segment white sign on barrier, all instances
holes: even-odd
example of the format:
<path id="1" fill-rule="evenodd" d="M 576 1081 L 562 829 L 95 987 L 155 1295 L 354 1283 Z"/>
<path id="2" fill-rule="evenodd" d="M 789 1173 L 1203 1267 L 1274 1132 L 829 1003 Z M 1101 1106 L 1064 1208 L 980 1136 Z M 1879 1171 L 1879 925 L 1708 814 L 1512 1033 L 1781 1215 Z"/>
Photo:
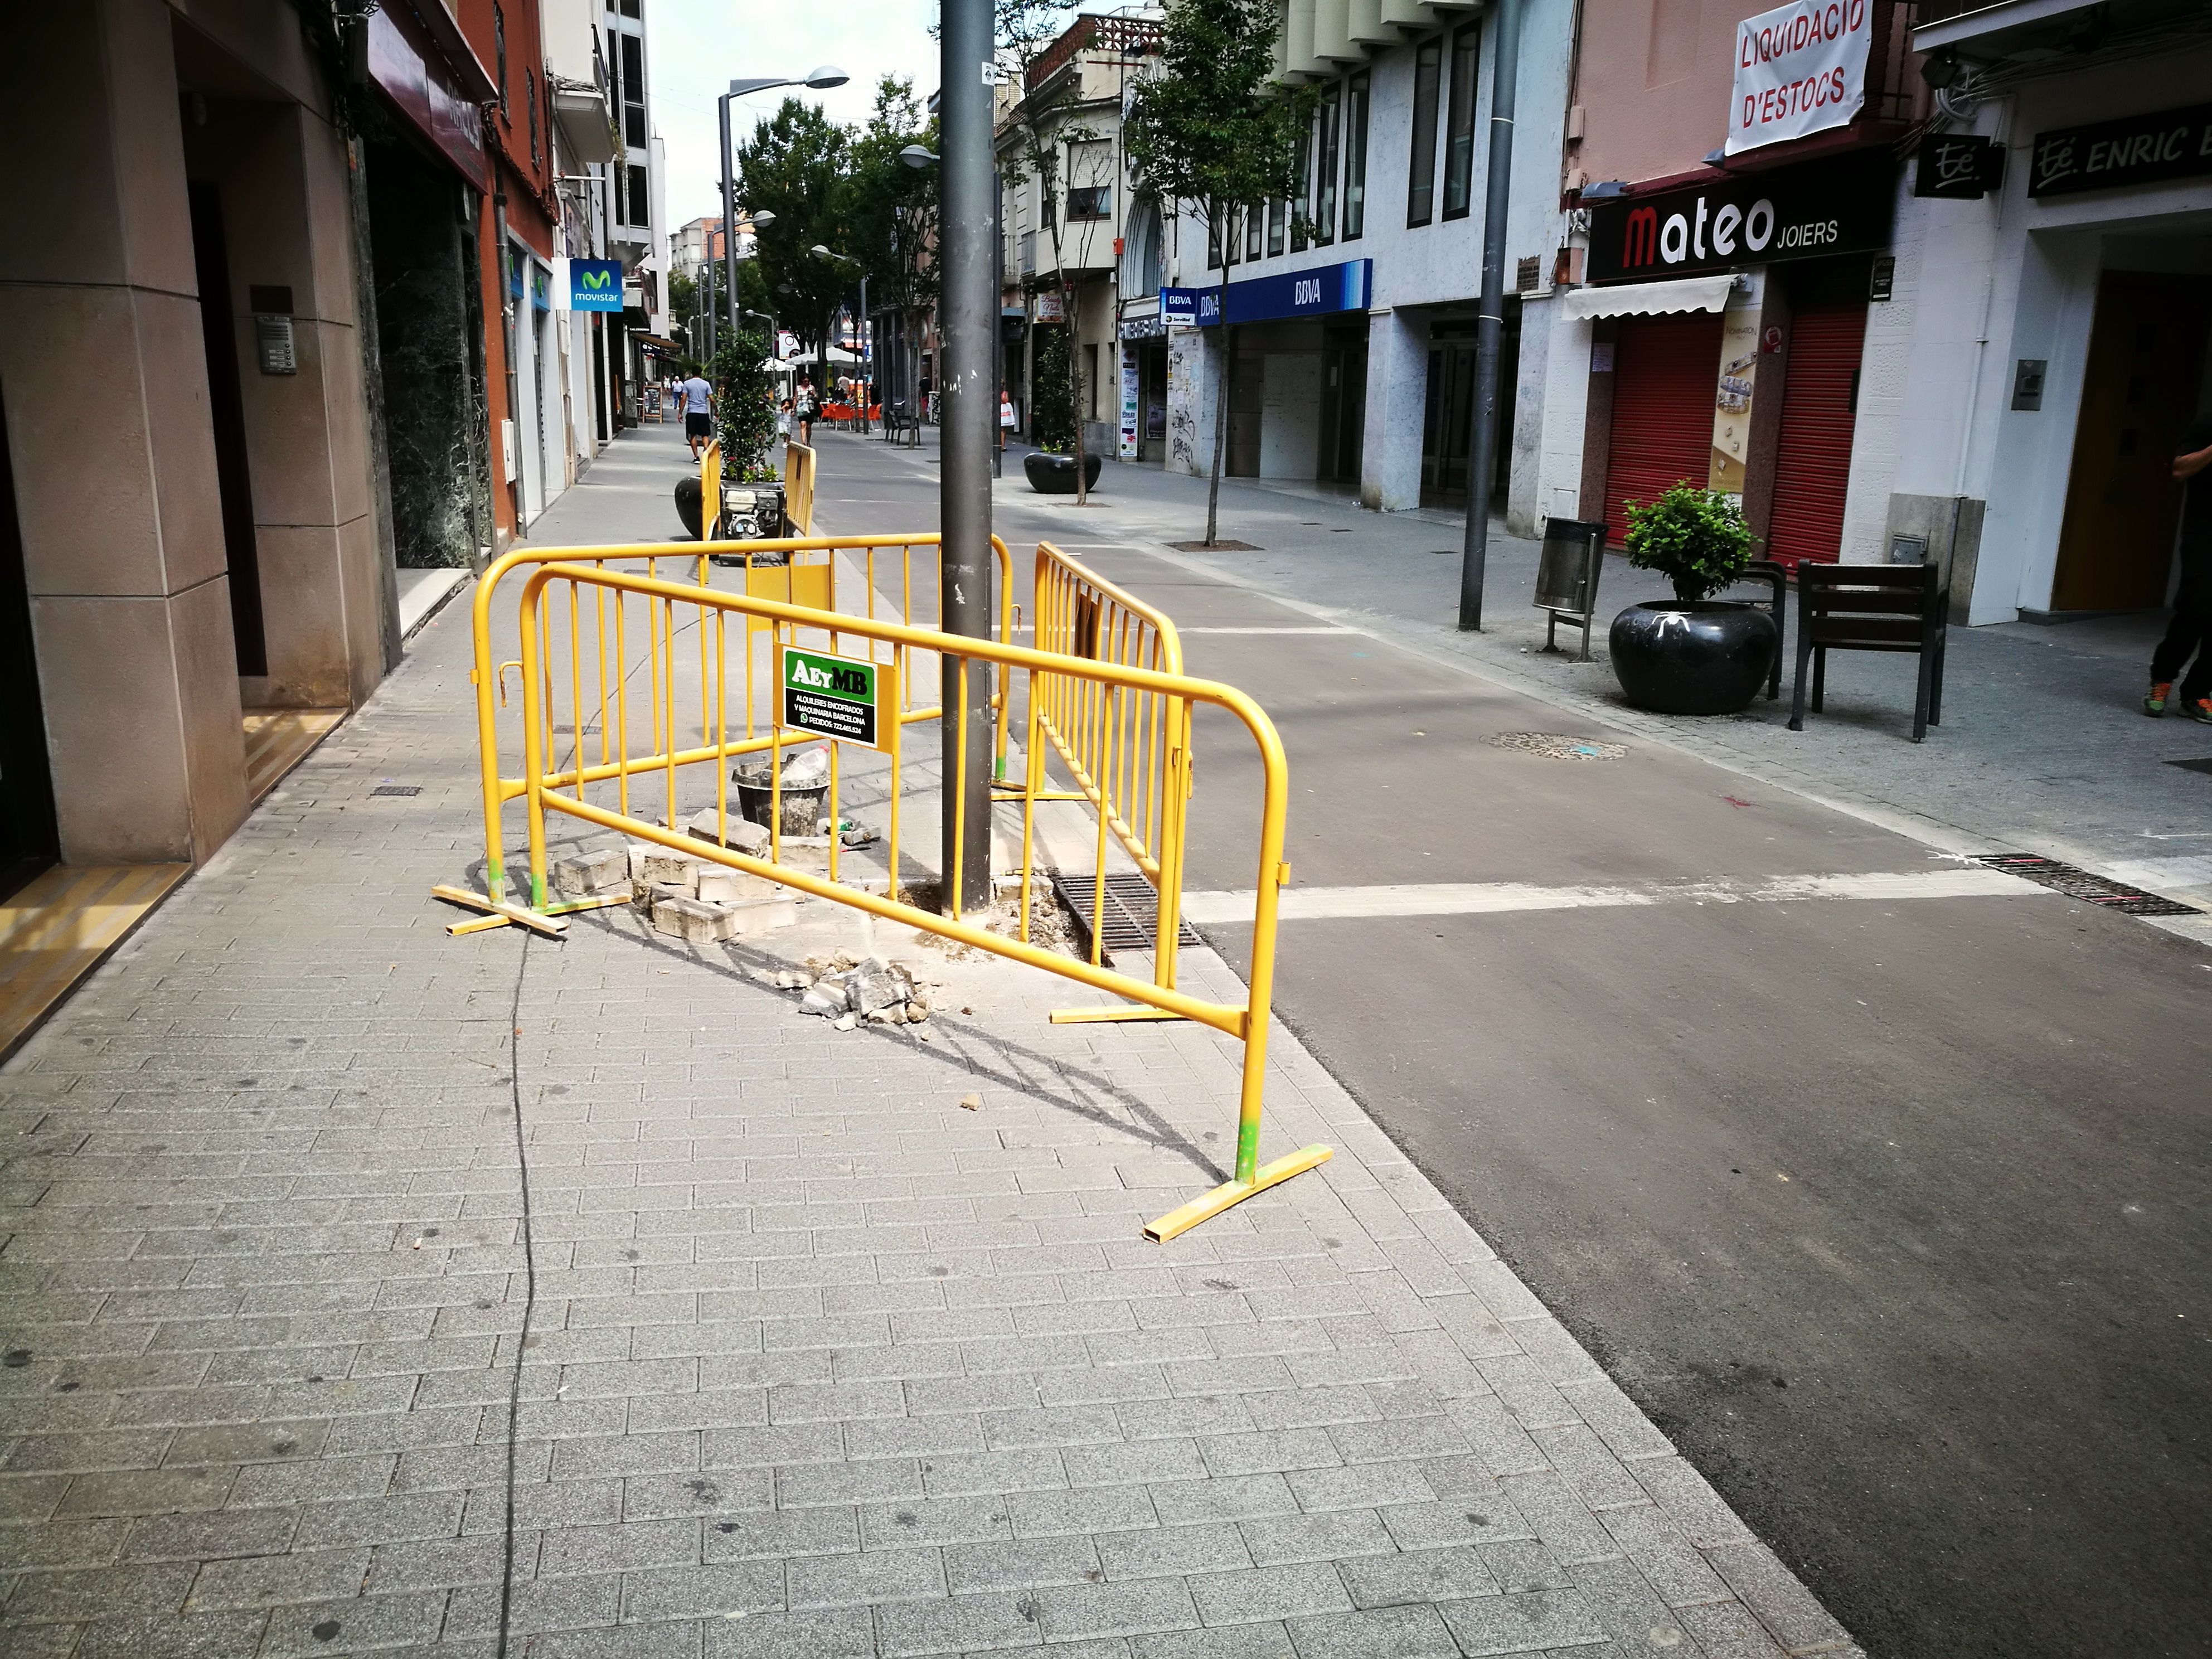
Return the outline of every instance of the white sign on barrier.
<path id="1" fill-rule="evenodd" d="M 1849 124 L 1863 106 L 1872 21 L 1871 0 L 1798 0 L 1739 22 L 1727 152 L 1729 155 Z"/>

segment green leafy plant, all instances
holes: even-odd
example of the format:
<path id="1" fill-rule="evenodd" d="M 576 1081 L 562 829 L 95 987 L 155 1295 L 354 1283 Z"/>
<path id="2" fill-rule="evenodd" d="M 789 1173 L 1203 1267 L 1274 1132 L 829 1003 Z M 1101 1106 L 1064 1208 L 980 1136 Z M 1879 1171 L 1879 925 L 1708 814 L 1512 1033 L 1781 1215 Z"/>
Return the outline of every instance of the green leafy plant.
<path id="1" fill-rule="evenodd" d="M 1072 451 L 1076 434 L 1074 388 L 1071 369 L 1072 348 L 1066 326 L 1047 325 L 1036 330 L 1031 372 L 1031 436 L 1039 448 L 1048 453 L 1064 454 Z"/>
<path id="2" fill-rule="evenodd" d="M 717 349 L 707 375 L 715 392 L 717 430 L 725 481 L 738 483 L 773 483 L 780 476 L 768 457 L 775 434 L 776 381 L 762 366 L 771 350 L 765 334 L 743 331 Z"/>
<path id="3" fill-rule="evenodd" d="M 1680 603 L 1692 606 L 1740 580 L 1750 561 L 1751 537 L 1736 497 L 1679 481 L 1647 504 L 1625 501 L 1627 526 L 1625 542 L 1631 565 L 1657 572 L 1669 579 Z"/>

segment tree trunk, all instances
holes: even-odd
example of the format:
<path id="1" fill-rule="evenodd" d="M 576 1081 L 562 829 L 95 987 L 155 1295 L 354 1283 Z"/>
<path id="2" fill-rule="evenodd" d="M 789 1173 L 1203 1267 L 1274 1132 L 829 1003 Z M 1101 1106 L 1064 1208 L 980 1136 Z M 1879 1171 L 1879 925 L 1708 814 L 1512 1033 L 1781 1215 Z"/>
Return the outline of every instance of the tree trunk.
<path id="1" fill-rule="evenodd" d="M 1086 505 L 1084 420 L 1082 416 L 1084 381 L 1079 320 L 1071 283 L 1067 282 L 1063 267 L 1060 284 L 1070 355 L 1070 414 L 1073 430 L 1077 507 Z"/>

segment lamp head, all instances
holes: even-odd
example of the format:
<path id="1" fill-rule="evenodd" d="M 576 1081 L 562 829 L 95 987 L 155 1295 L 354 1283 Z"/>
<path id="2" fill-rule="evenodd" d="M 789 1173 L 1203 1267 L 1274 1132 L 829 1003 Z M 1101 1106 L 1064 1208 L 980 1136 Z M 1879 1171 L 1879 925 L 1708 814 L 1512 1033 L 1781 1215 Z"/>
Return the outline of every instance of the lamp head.
<path id="1" fill-rule="evenodd" d="M 919 143 L 903 148 L 900 153 L 900 159 L 908 166 L 917 170 L 937 165 L 939 158 L 938 155 Z"/>
<path id="2" fill-rule="evenodd" d="M 750 225 L 757 228 L 774 223 L 778 216 L 772 210 L 763 210 L 750 213 L 746 216 Z"/>
<path id="3" fill-rule="evenodd" d="M 846 72 L 836 66 L 824 64 L 816 68 L 805 77 L 803 84 L 811 89 L 826 90 L 846 84 L 850 80 Z"/>
<path id="4" fill-rule="evenodd" d="M 1944 47 L 1926 58 L 1920 66 L 1921 77 L 1930 88 L 1940 91 L 1951 86 L 1958 78 L 1961 67 L 1955 48 Z"/>

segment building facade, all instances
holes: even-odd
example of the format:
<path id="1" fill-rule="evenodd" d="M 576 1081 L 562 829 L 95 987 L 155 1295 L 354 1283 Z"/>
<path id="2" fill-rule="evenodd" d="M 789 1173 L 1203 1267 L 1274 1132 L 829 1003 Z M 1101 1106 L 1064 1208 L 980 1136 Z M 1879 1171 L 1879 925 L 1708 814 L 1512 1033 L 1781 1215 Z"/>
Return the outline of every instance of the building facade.
<path id="1" fill-rule="evenodd" d="M 1297 0 L 1285 5 L 1281 76 L 1320 88 L 1296 199 L 1257 204 L 1224 249 L 1194 220 L 1139 231 L 1124 251 L 1129 287 L 1139 290 L 1164 267 L 1177 289 L 1195 289 L 1196 328 L 1166 330 L 1156 307 L 1133 291 L 1121 324 L 1139 360 L 1131 399 L 1139 454 L 1173 468 L 1203 475 L 1211 468 L 1218 375 L 1230 376 L 1225 473 L 1330 485 L 1379 511 L 1466 504 L 1497 33 L 1495 13 L 1479 5 L 1352 5 L 1345 0 Z M 1488 493 L 1521 528 L 1535 514 L 1550 334 L 1542 305 L 1555 291 L 1565 230 L 1559 176 L 1577 9 L 1568 0 L 1527 0 L 1521 14 L 1501 395 L 1507 432 Z"/>

